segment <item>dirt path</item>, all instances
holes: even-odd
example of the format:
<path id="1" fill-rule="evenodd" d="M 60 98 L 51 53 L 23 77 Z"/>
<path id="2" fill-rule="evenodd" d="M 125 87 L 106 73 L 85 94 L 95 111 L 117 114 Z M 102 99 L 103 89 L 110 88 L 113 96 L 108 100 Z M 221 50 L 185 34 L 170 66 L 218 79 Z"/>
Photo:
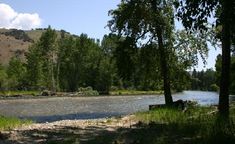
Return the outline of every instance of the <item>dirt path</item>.
<path id="1" fill-rule="evenodd" d="M 95 137 L 102 135 L 111 135 L 117 133 L 117 129 L 124 128 L 129 128 L 133 125 L 137 123 L 134 119 L 134 115 L 130 115 L 122 118 L 100 119 L 90 120 L 66 120 L 49 123 L 33 124 L 27 126 L 23 126 L 19 128 L 9 131 L 5 131 L 1 132 L 0 140 L 0 144 L 28 144 L 49 143 L 53 144 L 62 143 L 85 143 L 90 140 L 91 140 Z"/>

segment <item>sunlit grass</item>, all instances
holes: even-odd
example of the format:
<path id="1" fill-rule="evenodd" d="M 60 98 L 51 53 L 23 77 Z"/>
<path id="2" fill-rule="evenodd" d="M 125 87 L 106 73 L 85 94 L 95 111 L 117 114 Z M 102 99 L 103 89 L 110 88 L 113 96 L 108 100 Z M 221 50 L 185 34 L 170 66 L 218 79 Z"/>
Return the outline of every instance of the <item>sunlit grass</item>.
<path id="1" fill-rule="evenodd" d="M 30 124 L 33 122 L 29 120 L 21 120 L 17 118 L 11 117 L 0 116 L 0 130 L 8 130 L 13 129 L 20 126 Z"/>
<path id="2" fill-rule="evenodd" d="M 141 121 L 147 123 L 151 122 L 155 122 L 162 123 L 162 122 L 167 123 L 177 123 L 181 122 L 183 123 L 188 122 L 192 120 L 207 118 L 206 116 L 209 112 L 211 109 L 211 112 L 213 108 L 205 107 L 198 107 L 196 108 L 191 108 L 184 112 L 174 108 L 159 108 L 155 110 L 144 112 L 142 112 L 136 113 L 136 117 Z"/>
<path id="3" fill-rule="evenodd" d="M 140 140 L 148 139 L 152 143 L 159 143 L 159 138 L 162 138 L 160 143 L 168 143 L 169 141 L 172 143 L 183 143 L 187 142 L 194 143 L 235 143 L 235 120 L 234 115 L 235 110 L 231 107 L 231 115 L 229 119 L 223 119 L 216 114 L 216 107 L 193 107 L 195 108 L 190 108 L 185 112 L 176 109 L 168 108 L 160 108 L 152 111 L 137 113 L 136 116 L 137 119 L 146 125 L 143 129 L 146 129 L 150 131 L 156 131 L 155 134 L 147 135 L 138 135 L 138 137 L 143 137 L 141 138 L 134 137 L 133 139 L 142 139 Z M 173 137 L 178 137 L 183 140 L 177 140 Z M 166 136 L 174 139 L 164 139 Z M 155 141 L 154 137 L 159 137 Z M 160 130 L 161 136 L 159 133 Z M 141 129 L 139 132 L 141 133 Z"/>
<path id="4" fill-rule="evenodd" d="M 5 96 L 21 95 L 29 95 L 34 96 L 39 95 L 40 92 L 38 91 L 0 91 L 0 95 Z"/>
<path id="5" fill-rule="evenodd" d="M 154 91 L 146 91 L 132 90 L 117 90 L 113 91 L 110 91 L 109 94 L 112 95 L 143 95 L 158 94 L 162 94 L 162 91 L 158 90 Z"/>

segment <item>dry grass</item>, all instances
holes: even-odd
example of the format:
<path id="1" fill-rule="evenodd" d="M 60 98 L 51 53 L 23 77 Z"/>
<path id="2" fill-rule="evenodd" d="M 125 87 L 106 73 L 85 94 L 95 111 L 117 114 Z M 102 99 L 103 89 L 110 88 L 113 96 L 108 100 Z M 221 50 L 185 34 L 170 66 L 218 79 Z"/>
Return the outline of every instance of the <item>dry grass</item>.
<path id="1" fill-rule="evenodd" d="M 29 46 L 33 43 L 29 42 L 25 42 L 22 40 L 15 39 L 13 36 L 7 36 L 2 33 L 9 32 L 12 30 L 4 29 L 0 29 L 0 64 L 7 65 L 11 57 L 18 55 L 20 58 L 24 59 L 24 55 L 26 51 L 27 53 Z M 39 40 L 43 32 L 45 32 L 45 30 L 28 30 L 24 32 L 30 37 L 28 38 L 30 38 L 35 42 Z M 57 31 L 58 38 L 60 38 L 60 31 Z"/>
<path id="2" fill-rule="evenodd" d="M 11 57 L 19 55 L 18 56 L 23 59 L 24 57 L 24 55 L 31 43 L 29 42 L 25 42 L 22 40 L 18 40 L 11 36 L 5 36 L 4 34 L 0 34 L 0 63 L 4 65 L 8 64 L 9 61 Z"/>

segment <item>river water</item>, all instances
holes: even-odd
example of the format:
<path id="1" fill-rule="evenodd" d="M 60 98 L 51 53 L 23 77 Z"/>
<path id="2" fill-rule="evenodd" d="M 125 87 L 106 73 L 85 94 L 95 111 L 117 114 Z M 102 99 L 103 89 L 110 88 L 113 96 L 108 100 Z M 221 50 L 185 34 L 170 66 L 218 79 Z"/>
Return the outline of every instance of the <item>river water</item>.
<path id="1" fill-rule="evenodd" d="M 49 98 L 17 99 L 4 99 L 0 100 L 0 115 L 8 116 L 12 116 L 24 119 L 31 119 L 37 122 L 50 122 L 60 120 L 71 119 L 89 119 L 110 117 L 115 116 L 119 116 L 129 114 L 140 111 L 144 111 L 148 110 L 148 106 L 152 104 L 159 104 L 164 103 L 164 99 L 163 95 L 141 95 L 139 96 L 109 96 L 87 97 L 53 97 Z M 196 101 L 201 105 L 213 105 L 218 103 L 218 93 L 211 92 L 193 91 L 183 91 L 185 92 L 174 94 L 172 99 L 176 100 L 180 99 L 187 100 L 192 100 Z"/>

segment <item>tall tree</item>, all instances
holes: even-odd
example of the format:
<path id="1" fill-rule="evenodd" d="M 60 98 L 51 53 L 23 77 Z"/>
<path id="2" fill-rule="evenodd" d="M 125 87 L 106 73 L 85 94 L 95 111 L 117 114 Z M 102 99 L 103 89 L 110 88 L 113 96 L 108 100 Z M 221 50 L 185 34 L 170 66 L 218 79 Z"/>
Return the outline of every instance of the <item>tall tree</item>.
<path id="1" fill-rule="evenodd" d="M 27 73 L 26 77 L 27 81 L 27 87 L 30 89 L 37 90 L 38 88 L 43 86 L 42 77 L 42 72 L 41 67 L 42 65 L 40 55 L 38 48 L 37 43 L 36 43 L 29 47 L 27 54 L 26 52 L 26 69 Z"/>
<path id="2" fill-rule="evenodd" d="M 38 42 L 34 43 L 34 45 L 30 47 L 26 57 L 27 61 L 27 73 L 28 71 L 30 77 L 36 81 L 31 83 L 34 85 L 39 85 L 54 91 L 56 90 L 55 77 L 54 72 L 55 74 L 55 69 L 54 69 L 57 55 L 56 57 L 57 45 L 56 47 L 57 41 L 57 35 L 55 30 L 52 30 L 50 26 L 49 26 L 45 32 L 43 33 Z"/>
<path id="3" fill-rule="evenodd" d="M 128 40 L 133 50 L 137 47 L 136 43 L 143 45 L 147 45 L 155 42 L 158 46 L 160 55 L 160 60 L 161 72 L 163 80 L 165 100 L 166 104 L 168 105 L 172 104 L 173 100 L 171 95 L 169 73 L 169 69 L 167 61 L 168 59 L 168 51 L 167 47 L 171 44 L 171 36 L 173 28 L 173 10 L 171 5 L 168 1 L 164 0 L 123 0 L 116 10 L 111 10 L 109 13 L 112 17 L 108 24 L 112 32 L 116 32 L 120 35 L 126 37 L 126 40 Z"/>
<path id="4" fill-rule="evenodd" d="M 217 26 L 220 25 L 222 26 L 221 38 L 222 46 L 222 64 L 220 86 L 219 102 L 219 106 L 218 106 L 220 114 L 227 116 L 229 113 L 229 90 L 230 68 L 230 64 L 231 46 L 232 38 L 234 35 L 234 25 L 233 27 L 234 22 L 235 12 L 234 13 L 235 5 L 235 1 L 229 0 L 216 0 L 204 1 L 200 0 L 196 1 L 188 0 L 179 0 L 179 2 L 176 2 L 176 6 L 178 10 L 178 16 L 182 21 L 184 26 L 189 30 L 195 31 L 196 30 L 207 30 L 208 22 L 209 17 L 213 15 L 214 14 L 218 14 L 217 17 Z"/>
<path id="5" fill-rule="evenodd" d="M 43 76 L 45 83 L 50 90 L 54 91 L 56 90 L 55 77 L 54 72 L 55 74 L 55 68 L 54 70 L 56 59 L 56 53 L 57 47 L 56 43 L 57 39 L 57 35 L 55 30 L 51 29 L 51 27 L 49 26 L 46 31 L 47 32 L 44 32 L 40 38 L 39 42 L 38 43 L 39 49 L 41 54 L 43 70 Z"/>

